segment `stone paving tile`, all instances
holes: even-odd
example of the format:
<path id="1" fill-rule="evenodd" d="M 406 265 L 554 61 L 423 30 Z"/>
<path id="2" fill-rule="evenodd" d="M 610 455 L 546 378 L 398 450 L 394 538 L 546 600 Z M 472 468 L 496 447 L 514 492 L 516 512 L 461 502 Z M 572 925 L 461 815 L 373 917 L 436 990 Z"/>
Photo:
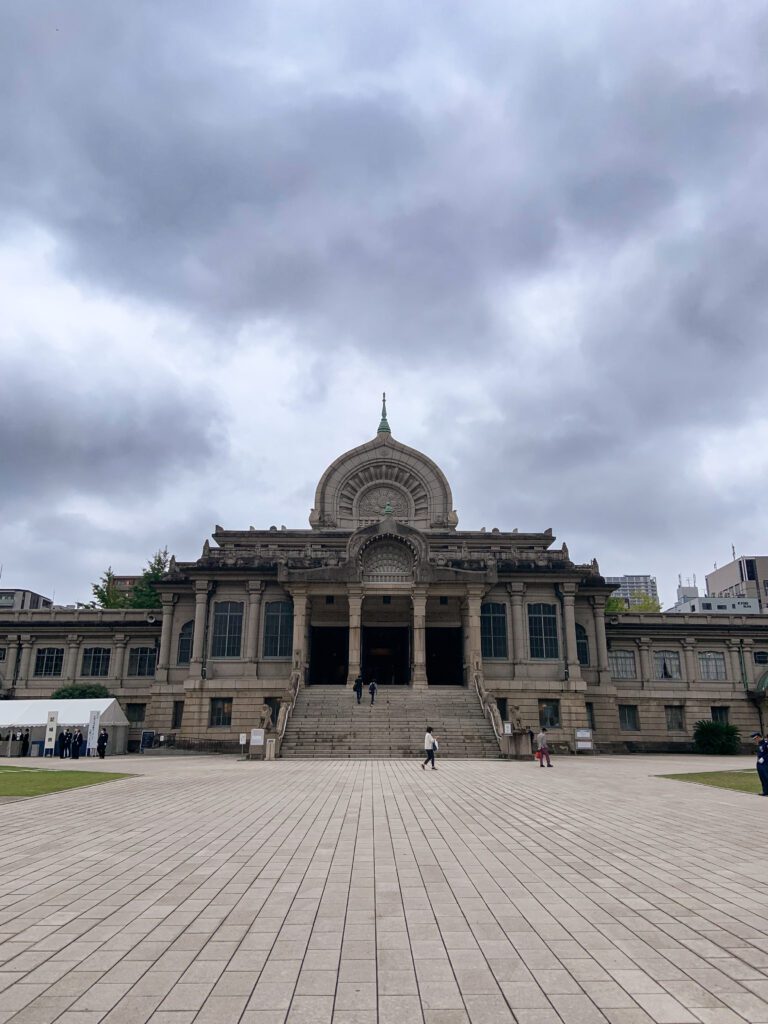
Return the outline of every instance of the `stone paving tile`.
<path id="1" fill-rule="evenodd" d="M 563 772 L 538 774 L 530 764 L 444 761 L 436 777 L 414 770 L 414 761 L 244 763 L 228 758 L 188 757 L 115 758 L 112 765 L 142 774 L 119 785 L 50 795 L 43 820 L 33 800 L 0 809 L 0 1024 L 525 1024 L 768 1024 L 768 952 L 764 940 L 768 901 L 763 858 L 768 825 L 750 806 L 751 796 L 664 781 L 658 774 L 711 767 L 706 759 L 680 757 L 569 759 Z M 88 845 L 75 848 L 67 839 L 73 828 L 88 833 Z M 749 831 L 734 838 L 732 821 L 750 819 Z M 744 767 L 744 759 L 728 759 L 720 767 Z"/>

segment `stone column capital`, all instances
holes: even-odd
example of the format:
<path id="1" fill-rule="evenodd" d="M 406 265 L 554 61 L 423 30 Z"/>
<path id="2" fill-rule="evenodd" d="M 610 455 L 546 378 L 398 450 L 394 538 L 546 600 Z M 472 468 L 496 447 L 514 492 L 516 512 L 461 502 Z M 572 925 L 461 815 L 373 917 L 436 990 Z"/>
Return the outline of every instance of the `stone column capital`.
<path id="1" fill-rule="evenodd" d="M 252 581 L 247 582 L 247 590 L 250 598 L 262 595 L 265 589 L 265 582 L 262 580 Z"/>
<path id="2" fill-rule="evenodd" d="M 174 593 L 162 593 L 160 596 L 161 604 L 164 614 L 167 611 L 172 611 L 174 605 L 175 605 L 179 596 Z"/>
<path id="3" fill-rule="evenodd" d="M 526 584 L 521 581 L 514 581 L 506 584 L 506 589 L 513 601 L 522 601 L 526 591 Z"/>
<path id="4" fill-rule="evenodd" d="M 210 580 L 206 579 L 196 579 L 194 582 L 194 588 L 196 599 L 205 598 L 207 595 L 210 588 Z"/>

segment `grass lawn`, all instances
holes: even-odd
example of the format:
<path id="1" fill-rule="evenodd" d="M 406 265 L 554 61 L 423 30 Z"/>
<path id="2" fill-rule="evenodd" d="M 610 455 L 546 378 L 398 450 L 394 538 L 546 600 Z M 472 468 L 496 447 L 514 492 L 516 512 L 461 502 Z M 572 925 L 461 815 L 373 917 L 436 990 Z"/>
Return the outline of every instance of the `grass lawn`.
<path id="1" fill-rule="evenodd" d="M 98 784 L 128 777 L 126 774 L 88 771 L 64 771 L 10 766 L 0 768 L 0 797 L 30 797 Z"/>
<path id="2" fill-rule="evenodd" d="M 722 771 L 714 771 L 691 773 L 663 775 L 662 778 L 694 783 L 752 794 L 758 794 L 762 791 L 759 778 L 755 770 Z"/>

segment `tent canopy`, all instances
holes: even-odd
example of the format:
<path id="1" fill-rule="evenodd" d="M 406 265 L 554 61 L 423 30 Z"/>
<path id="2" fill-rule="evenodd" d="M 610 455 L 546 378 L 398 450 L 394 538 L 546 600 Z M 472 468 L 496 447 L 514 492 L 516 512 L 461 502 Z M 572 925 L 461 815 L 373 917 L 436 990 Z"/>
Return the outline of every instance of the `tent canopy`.
<path id="1" fill-rule="evenodd" d="M 100 724 L 106 726 L 127 726 L 129 723 L 118 702 L 114 697 L 104 698 L 60 699 L 29 699 L 0 701 L 0 728 L 45 726 L 49 712 L 58 711 L 58 725 L 63 726 L 88 726 L 90 712 L 96 710 L 100 711 Z"/>

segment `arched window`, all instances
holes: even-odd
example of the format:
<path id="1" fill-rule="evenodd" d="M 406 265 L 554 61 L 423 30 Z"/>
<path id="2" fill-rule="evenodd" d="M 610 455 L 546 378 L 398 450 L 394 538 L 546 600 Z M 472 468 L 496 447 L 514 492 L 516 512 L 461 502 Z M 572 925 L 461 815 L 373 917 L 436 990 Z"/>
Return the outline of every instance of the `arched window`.
<path id="1" fill-rule="evenodd" d="M 194 620 L 190 620 L 183 624 L 179 633 L 177 653 L 177 666 L 186 665 L 190 664 L 191 659 L 194 631 Z"/>
<path id="2" fill-rule="evenodd" d="M 506 611 L 504 603 L 487 602 L 481 606 L 481 652 L 483 658 L 508 658 Z"/>
<path id="3" fill-rule="evenodd" d="M 265 611 L 264 640 L 263 651 L 264 657 L 290 658 L 292 654 L 293 624 L 293 605 L 291 601 L 276 601 L 267 603 Z"/>
<path id="4" fill-rule="evenodd" d="M 575 627 L 576 637 L 577 658 L 580 665 L 585 666 L 589 666 L 590 662 L 589 657 L 589 643 L 586 628 L 578 622 Z"/>
<path id="5" fill-rule="evenodd" d="M 557 610 L 555 605 L 542 603 L 528 604 L 528 617 L 530 650 L 531 658 L 540 659 L 559 658 L 559 651 L 557 628 Z"/>
<path id="6" fill-rule="evenodd" d="M 656 679 L 682 679 L 680 656 L 679 652 L 666 650 L 654 651 L 654 666 Z"/>

